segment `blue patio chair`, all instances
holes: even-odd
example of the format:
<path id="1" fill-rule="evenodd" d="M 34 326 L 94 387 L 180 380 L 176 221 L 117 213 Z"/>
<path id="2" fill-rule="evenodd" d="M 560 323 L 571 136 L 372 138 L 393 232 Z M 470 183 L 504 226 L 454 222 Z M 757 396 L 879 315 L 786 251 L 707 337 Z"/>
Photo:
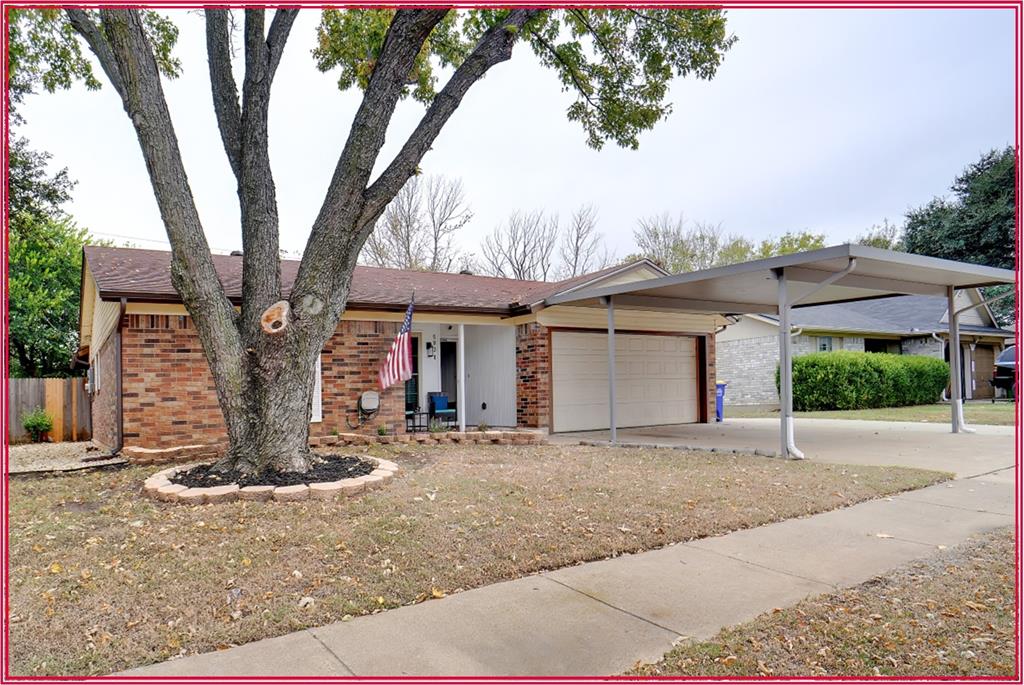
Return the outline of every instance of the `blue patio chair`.
<path id="1" fill-rule="evenodd" d="M 428 395 L 428 407 L 430 418 L 439 420 L 447 426 L 455 425 L 457 417 L 457 409 L 449 406 L 447 393 L 441 392 L 430 392 Z"/>

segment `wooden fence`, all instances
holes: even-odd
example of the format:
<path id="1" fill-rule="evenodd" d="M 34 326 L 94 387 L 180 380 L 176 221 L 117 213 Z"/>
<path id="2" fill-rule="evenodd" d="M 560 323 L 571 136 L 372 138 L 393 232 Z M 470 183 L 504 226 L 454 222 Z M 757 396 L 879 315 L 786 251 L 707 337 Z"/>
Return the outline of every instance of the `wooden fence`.
<path id="1" fill-rule="evenodd" d="M 49 434 L 49 439 L 54 442 L 84 440 L 91 439 L 91 421 L 89 397 L 86 388 L 86 378 L 13 378 L 8 380 L 9 438 L 10 442 L 19 442 L 31 439 L 22 426 L 23 417 L 37 407 L 43 408 L 53 421 L 53 428 Z"/>

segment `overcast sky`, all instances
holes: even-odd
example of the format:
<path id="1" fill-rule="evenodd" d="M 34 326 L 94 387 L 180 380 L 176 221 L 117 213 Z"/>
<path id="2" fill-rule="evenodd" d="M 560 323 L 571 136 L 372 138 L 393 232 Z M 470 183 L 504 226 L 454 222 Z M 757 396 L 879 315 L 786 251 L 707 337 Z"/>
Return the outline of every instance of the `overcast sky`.
<path id="1" fill-rule="evenodd" d="M 826 234 L 828 244 L 844 243 L 883 219 L 900 222 L 905 211 L 945 192 L 955 175 L 984 151 L 1013 142 L 1014 31 L 1012 10 L 736 10 L 728 12 L 728 27 L 738 38 L 713 81 L 677 80 L 670 91 L 675 113 L 641 138 L 639 151 L 622 150 L 609 144 L 600 152 L 586 148 L 583 131 L 564 116 L 571 99 L 523 47 L 474 87 L 422 163 L 423 172 L 461 178 L 475 216 L 461 242 L 469 250 L 512 211 L 540 209 L 566 216 L 580 204 L 594 203 L 609 247 L 621 257 L 634 249 L 632 232 L 639 216 L 681 212 L 693 220 L 721 223 L 726 231 L 757 239 L 803 228 Z M 102 237 L 126 236 L 143 248 L 167 244 L 133 129 L 111 87 L 92 93 L 78 87 L 69 92 L 31 96 L 22 109 L 28 123 L 19 129 L 37 148 L 46 150 L 79 181 L 69 210 L 79 223 Z M 301 251 L 346 136 L 359 95 L 337 91 L 334 74 L 319 74 L 310 54 L 319 12 L 305 9 L 296 24 L 275 81 L 271 111 L 271 151 L 279 197 L 283 248 Z M 217 133 L 209 90 L 201 16 L 173 10 L 181 32 L 177 53 L 183 62 L 184 76 L 165 85 L 189 176 L 211 247 L 217 250 L 238 249 L 241 242 L 233 180 Z M 411 100 L 401 104 L 390 129 L 381 164 L 396 151 L 424 109 Z"/>

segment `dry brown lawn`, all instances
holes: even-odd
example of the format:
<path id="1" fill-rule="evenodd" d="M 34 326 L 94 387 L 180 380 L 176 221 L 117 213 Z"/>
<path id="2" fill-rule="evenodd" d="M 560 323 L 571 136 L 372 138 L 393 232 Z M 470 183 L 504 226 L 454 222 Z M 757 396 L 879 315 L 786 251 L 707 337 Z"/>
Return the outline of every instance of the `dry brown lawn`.
<path id="1" fill-rule="evenodd" d="M 247 502 L 192 507 L 154 502 L 139 496 L 142 480 L 156 469 L 137 467 L 56 477 L 14 479 L 10 487 L 11 671 L 16 674 L 104 674 L 185 654 L 198 653 L 425 600 L 530 573 L 801 516 L 936 482 L 949 474 L 901 468 L 848 467 L 747 456 L 678 451 L 546 446 L 408 447 L 386 453 L 405 470 L 384 489 L 345 501 L 282 504 Z"/>
<path id="2" fill-rule="evenodd" d="M 972 677 L 983 676 L 1014 677 L 1015 651 L 1014 535 L 1012 529 L 1003 529 L 980 537 L 931 558 L 851 589 L 810 599 L 790 608 L 767 614 L 748 624 L 723 630 L 711 641 L 676 647 L 660 663 L 637 668 L 632 675 L 712 676 L 722 678 L 742 676 L 833 676 Z"/>

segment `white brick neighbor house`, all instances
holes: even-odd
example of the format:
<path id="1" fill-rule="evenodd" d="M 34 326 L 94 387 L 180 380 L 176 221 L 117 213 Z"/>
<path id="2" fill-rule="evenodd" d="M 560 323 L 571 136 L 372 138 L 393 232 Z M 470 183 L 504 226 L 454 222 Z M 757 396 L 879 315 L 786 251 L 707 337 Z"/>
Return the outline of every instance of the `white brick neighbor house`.
<path id="1" fill-rule="evenodd" d="M 945 298 L 913 295 L 795 308 L 791 314 L 794 332 L 793 353 L 798 355 L 821 351 L 846 350 L 932 356 L 947 359 L 948 316 Z M 778 319 L 776 315 L 744 314 L 716 335 L 717 381 L 727 383 L 725 401 L 727 405 L 776 405 L 779 401 L 775 378 L 779 360 Z M 965 397 L 978 399 L 994 397 L 990 382 L 995 358 L 1015 334 L 1000 327 L 986 305 L 961 314 L 961 357 L 963 361 Z M 977 288 L 959 292 L 957 298 L 965 305 L 981 302 L 981 296 Z"/>

